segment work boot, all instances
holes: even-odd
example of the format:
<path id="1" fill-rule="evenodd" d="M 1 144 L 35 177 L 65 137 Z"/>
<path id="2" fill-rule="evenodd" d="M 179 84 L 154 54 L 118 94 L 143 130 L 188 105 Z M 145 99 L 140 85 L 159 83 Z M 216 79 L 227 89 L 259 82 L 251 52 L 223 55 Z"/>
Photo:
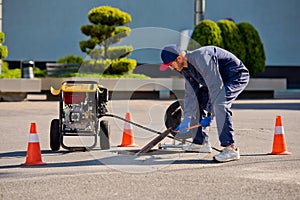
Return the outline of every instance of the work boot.
<path id="1" fill-rule="evenodd" d="M 232 149 L 232 147 L 231 146 L 227 146 L 229 147 L 224 148 L 221 153 L 218 154 L 213 157 L 214 159 L 215 160 L 219 162 L 227 162 L 236 160 L 240 159 L 240 155 L 238 147 L 236 150 Z"/>
<path id="2" fill-rule="evenodd" d="M 193 143 L 189 145 L 181 147 L 183 148 L 183 150 L 188 151 L 194 152 L 205 153 L 211 153 L 212 151 L 211 145 L 210 142 L 206 142 L 202 144 L 197 144 Z"/>

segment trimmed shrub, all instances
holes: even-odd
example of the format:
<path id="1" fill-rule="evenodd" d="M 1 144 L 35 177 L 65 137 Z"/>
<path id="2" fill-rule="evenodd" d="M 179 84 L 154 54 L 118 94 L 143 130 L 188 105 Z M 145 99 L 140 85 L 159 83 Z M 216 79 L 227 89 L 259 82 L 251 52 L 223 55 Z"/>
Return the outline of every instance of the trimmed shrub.
<path id="1" fill-rule="evenodd" d="M 188 50 L 193 50 L 198 48 L 201 46 L 205 46 L 212 45 L 222 47 L 223 45 L 221 33 L 221 31 L 219 27 L 214 21 L 210 20 L 203 20 L 195 27 L 191 36 L 191 40 L 189 42 L 188 46 Z"/>
<path id="2" fill-rule="evenodd" d="M 0 59 L 3 59 L 7 57 L 8 55 L 8 50 L 7 46 L 1 45 L 0 48 Z M 5 40 L 5 36 L 4 32 L 0 32 L 0 43 L 2 44 Z M 0 72 L 1 74 L 1 70 Z"/>
<path id="3" fill-rule="evenodd" d="M 7 46 L 0 46 L 0 59 L 6 58 L 8 55 L 8 50 Z"/>
<path id="4" fill-rule="evenodd" d="M 137 65 L 136 60 L 132 59 L 123 58 L 118 60 L 113 60 L 110 66 L 109 66 L 105 72 L 107 74 L 118 74 L 131 73 Z"/>
<path id="5" fill-rule="evenodd" d="M 132 71 L 136 66 L 136 60 L 126 59 L 124 58 L 132 52 L 132 46 L 110 47 L 114 44 L 119 43 L 122 39 L 130 34 L 130 28 L 125 26 L 127 24 L 131 21 L 131 17 L 128 13 L 124 12 L 119 9 L 108 6 L 101 6 L 91 9 L 88 13 L 88 19 L 92 24 L 85 25 L 81 26 L 81 32 L 87 36 L 89 36 L 89 39 L 85 41 L 80 41 L 80 47 L 81 51 L 87 53 L 94 61 L 90 61 L 84 62 L 84 66 L 82 66 L 82 72 L 87 73 L 95 73 L 114 74 L 112 73 L 120 74 L 125 73 L 125 69 Z M 91 69 L 87 68 L 91 67 Z"/>
<path id="6" fill-rule="evenodd" d="M 81 51 L 89 54 L 92 48 L 93 50 L 96 46 L 98 42 L 98 40 L 94 38 L 91 39 L 86 41 L 80 41 L 79 44 Z"/>
<path id="7" fill-rule="evenodd" d="M 90 50 L 89 55 L 91 58 L 91 59 L 98 60 L 103 59 L 104 57 L 104 49 L 102 48 L 97 48 Z"/>
<path id="8" fill-rule="evenodd" d="M 115 8 L 108 6 L 103 6 L 99 7 L 96 7 L 89 11 L 88 16 L 89 21 L 94 24 L 105 24 L 111 26 L 119 25 L 123 25 L 128 23 L 131 21 L 131 17 L 128 13 L 124 12 L 117 8 Z"/>
<path id="9" fill-rule="evenodd" d="M 106 69 L 111 65 L 111 60 L 107 59 L 108 60 L 85 60 L 81 65 L 79 71 L 79 73 L 94 73 L 103 74 Z"/>
<path id="10" fill-rule="evenodd" d="M 43 70 L 37 67 L 35 67 L 34 70 L 34 77 L 44 77 L 47 75 L 47 71 L 48 70 L 44 69 Z"/>
<path id="11" fill-rule="evenodd" d="M 5 40 L 5 36 L 4 32 L 0 32 L 0 43 L 3 43 Z"/>
<path id="12" fill-rule="evenodd" d="M 57 66 L 56 68 L 64 71 L 59 72 L 59 74 L 54 74 L 51 76 L 62 77 L 70 77 L 75 76 L 77 71 L 78 71 L 78 67 L 83 63 L 83 58 L 82 58 L 79 56 L 71 55 L 67 55 L 67 56 L 57 59 L 57 63 L 65 64 L 69 64 L 71 65 L 61 66 Z M 42 71 L 41 73 L 43 73 Z"/>
<path id="13" fill-rule="evenodd" d="M 69 55 L 67 55 L 67 56 L 59 58 L 57 61 L 57 63 L 70 64 L 82 64 L 83 60 L 84 59 L 79 56 Z"/>
<path id="14" fill-rule="evenodd" d="M 108 59 L 112 59 L 112 60 L 116 59 L 125 58 L 125 57 L 130 55 L 133 50 L 134 49 L 130 46 L 119 46 L 115 47 L 111 47 L 109 48 L 107 53 Z M 103 59 L 104 57 L 104 49 L 102 48 L 92 49 L 89 55 L 92 59 L 98 60 L 99 59 Z"/>
<path id="15" fill-rule="evenodd" d="M 265 64 L 266 58 L 264 48 L 258 32 L 250 23 L 244 22 L 237 24 L 237 28 L 238 27 L 245 45 L 246 55 L 247 55 L 243 61 L 246 66 L 249 70 L 251 78 L 252 77 L 254 77 L 257 73 L 262 72 L 265 70 Z"/>
<path id="16" fill-rule="evenodd" d="M 223 40 L 224 49 L 225 49 L 236 55 L 240 60 L 244 61 L 246 56 L 246 52 L 244 43 L 238 27 L 237 26 L 234 22 L 227 20 L 221 20 L 216 24 L 219 26 Z"/>

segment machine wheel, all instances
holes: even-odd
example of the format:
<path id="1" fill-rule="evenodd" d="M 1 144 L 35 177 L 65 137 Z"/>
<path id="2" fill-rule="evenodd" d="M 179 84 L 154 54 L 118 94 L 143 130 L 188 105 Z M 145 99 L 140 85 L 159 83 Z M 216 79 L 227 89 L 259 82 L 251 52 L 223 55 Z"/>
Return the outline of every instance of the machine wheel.
<path id="1" fill-rule="evenodd" d="M 50 134 L 50 147 L 52 151 L 58 151 L 60 148 L 60 138 L 59 123 L 59 119 L 54 119 L 51 121 Z"/>
<path id="2" fill-rule="evenodd" d="M 110 140 L 109 142 L 110 136 L 110 132 L 108 122 L 107 120 L 102 120 L 104 121 L 100 121 L 100 128 L 99 132 L 100 142 L 100 148 L 103 149 L 101 150 L 110 149 Z"/>

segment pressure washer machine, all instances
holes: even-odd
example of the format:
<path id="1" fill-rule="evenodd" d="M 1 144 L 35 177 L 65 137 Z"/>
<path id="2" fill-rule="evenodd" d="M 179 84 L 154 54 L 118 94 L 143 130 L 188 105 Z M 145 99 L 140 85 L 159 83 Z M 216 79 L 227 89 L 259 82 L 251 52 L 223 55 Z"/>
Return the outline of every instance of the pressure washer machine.
<path id="1" fill-rule="evenodd" d="M 62 147 L 69 150 L 79 150 L 83 151 L 93 149 L 97 144 L 98 136 L 100 140 L 100 147 L 102 150 L 106 149 L 110 149 L 110 144 L 109 140 L 110 134 L 109 126 L 107 120 L 101 120 L 107 111 L 108 94 L 108 90 L 94 81 L 67 81 L 62 83 L 61 88 L 59 89 L 50 88 L 52 95 L 59 95 L 59 118 L 51 120 L 50 133 L 50 147 L 52 151 L 58 151 Z M 69 136 L 88 136 L 93 137 L 94 141 L 90 146 L 85 145 L 81 146 L 69 146 L 65 144 L 64 139 Z"/>

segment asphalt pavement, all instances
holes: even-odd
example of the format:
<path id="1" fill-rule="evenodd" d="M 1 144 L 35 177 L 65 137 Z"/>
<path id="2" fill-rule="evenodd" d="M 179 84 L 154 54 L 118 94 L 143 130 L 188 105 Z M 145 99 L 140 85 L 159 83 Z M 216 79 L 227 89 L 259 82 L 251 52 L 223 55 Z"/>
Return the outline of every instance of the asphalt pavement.
<path id="1" fill-rule="evenodd" d="M 0 102 L 0 199 L 73 199 L 208 199 L 300 199 L 300 100 L 237 100 L 233 106 L 233 119 L 235 131 L 235 138 L 240 149 L 241 157 L 239 161 L 224 163 L 217 163 L 212 160 L 213 155 L 219 153 L 215 151 L 209 154 L 186 153 L 176 148 L 160 150 L 155 146 L 152 152 L 137 157 L 131 152 L 136 152 L 158 135 L 132 125 L 132 130 L 136 147 L 118 147 L 122 141 L 124 126 L 124 121 L 107 117 L 102 118 L 109 121 L 111 149 L 102 151 L 98 142 L 96 148 L 91 151 L 69 151 L 62 148 L 57 152 L 51 152 L 49 145 L 50 124 L 52 119 L 58 118 L 58 102 L 36 101 L 12 102 Z M 126 112 L 130 112 L 132 121 L 160 132 L 165 131 L 164 120 L 164 113 L 166 109 L 173 101 L 169 100 L 113 100 L 108 102 L 109 112 L 124 118 Z M 37 124 L 42 160 L 47 164 L 42 166 L 22 166 L 26 159 L 29 131 L 31 121 Z M 282 117 L 287 149 L 292 155 L 268 155 L 272 151 L 276 116 Z M 94 138 L 88 138 L 74 137 L 65 142 L 69 145 L 88 145 Z M 220 149 L 214 122 L 209 132 L 210 141 L 215 148 Z M 161 144 L 179 144 L 171 139 L 164 139 Z"/>

